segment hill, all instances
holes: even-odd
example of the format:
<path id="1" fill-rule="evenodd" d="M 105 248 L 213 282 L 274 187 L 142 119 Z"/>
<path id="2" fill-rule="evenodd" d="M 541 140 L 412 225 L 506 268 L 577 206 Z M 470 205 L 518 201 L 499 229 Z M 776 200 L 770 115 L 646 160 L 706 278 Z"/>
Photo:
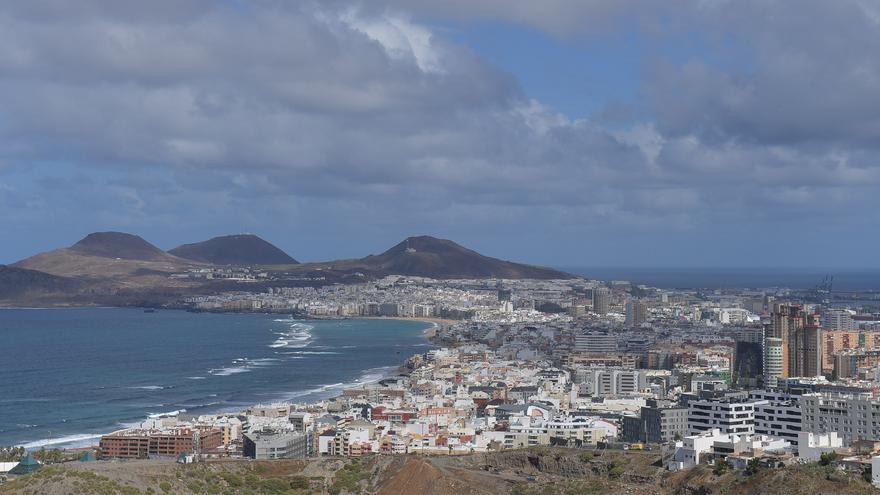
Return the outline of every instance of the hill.
<path id="1" fill-rule="evenodd" d="M 451 241 L 428 236 L 419 236 L 408 238 L 381 254 L 368 256 L 357 261 L 369 270 L 380 273 L 427 277 L 439 279 L 474 278 L 539 279 L 565 279 L 574 278 L 572 275 L 549 268 L 516 263 L 485 256 Z"/>
<path id="2" fill-rule="evenodd" d="M 68 249 L 75 253 L 90 256 L 145 261 L 166 261 L 170 258 L 167 253 L 138 236 L 120 232 L 98 232 L 89 234 Z"/>
<path id="3" fill-rule="evenodd" d="M 671 474 L 661 467 L 660 456 L 648 453 L 536 447 L 528 450 L 515 450 L 453 457 L 412 455 L 370 456 L 358 459 L 333 458 L 291 459 L 256 461 L 227 459 L 184 465 L 167 460 L 69 462 L 59 466 L 50 466 L 0 485 L 1 495 L 65 495 L 73 493 L 139 494 L 173 493 L 181 495 L 220 493 L 233 495 L 328 494 L 373 493 L 379 495 L 547 495 L 594 495 L 610 493 L 637 495 L 721 494 L 792 495 L 827 493 L 846 495 L 878 493 L 862 476 L 814 464 L 760 469 L 751 475 L 732 470 L 716 476 L 707 465 Z"/>
<path id="4" fill-rule="evenodd" d="M 105 280 L 114 278 L 119 282 L 136 282 L 132 277 L 138 277 L 146 273 L 158 275 L 162 278 L 168 274 L 180 271 L 193 263 L 167 253 L 136 235 L 118 232 L 96 232 L 89 235 L 69 247 L 37 254 L 13 264 L 14 267 L 35 270 L 62 277 L 86 278 L 92 280 Z"/>
<path id="5" fill-rule="evenodd" d="M 215 237 L 203 242 L 182 245 L 171 250 L 168 252 L 178 257 L 200 262 L 218 265 L 283 265 L 298 264 L 296 260 L 274 245 L 255 235 L 248 234 Z"/>
<path id="6" fill-rule="evenodd" d="M 63 292 L 71 292 L 77 290 L 81 285 L 78 281 L 63 277 L 56 276 L 38 271 L 4 265 L 0 265 L 0 299 L 14 301 L 37 298 L 45 295 Z"/>

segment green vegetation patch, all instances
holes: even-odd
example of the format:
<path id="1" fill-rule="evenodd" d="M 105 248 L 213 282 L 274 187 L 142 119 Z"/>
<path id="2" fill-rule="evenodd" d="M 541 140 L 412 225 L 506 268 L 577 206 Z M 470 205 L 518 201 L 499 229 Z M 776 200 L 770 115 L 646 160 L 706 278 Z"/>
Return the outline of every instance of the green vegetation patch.
<path id="1" fill-rule="evenodd" d="M 370 479 L 370 473 L 364 470 L 362 466 L 358 463 L 352 463 L 346 465 L 337 472 L 331 485 L 328 490 L 331 495 L 337 495 L 344 492 L 357 492 L 361 481 Z"/>

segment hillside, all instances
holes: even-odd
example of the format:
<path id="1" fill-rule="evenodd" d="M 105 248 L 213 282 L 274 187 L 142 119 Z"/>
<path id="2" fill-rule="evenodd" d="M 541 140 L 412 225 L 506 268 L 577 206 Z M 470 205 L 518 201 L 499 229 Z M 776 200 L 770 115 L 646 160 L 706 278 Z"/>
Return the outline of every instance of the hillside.
<path id="1" fill-rule="evenodd" d="M 161 281 L 169 274 L 180 271 L 193 264 L 192 261 L 182 259 L 167 253 L 138 236 L 117 232 L 99 232 L 90 234 L 72 246 L 38 254 L 13 264 L 14 267 L 35 270 L 62 277 L 81 278 L 93 280 L 114 280 L 120 284 L 143 286 L 145 280 L 137 281 L 146 274 L 153 276 L 146 279 L 148 285 Z"/>
<path id="2" fill-rule="evenodd" d="M 1 495 L 58 495 L 95 493 L 125 495 L 171 493 L 182 495 L 217 493 L 232 495 L 324 494 L 437 495 L 596 495 L 608 493 L 635 495 L 719 494 L 798 495 L 829 493 L 840 495 L 871 494 L 879 492 L 857 474 L 847 474 L 830 467 L 799 465 L 775 469 L 761 468 L 753 475 L 732 471 L 717 476 L 706 466 L 672 474 L 659 467 L 659 455 L 646 452 L 621 452 L 539 447 L 530 449 L 455 457 L 395 456 L 370 456 L 360 459 L 331 458 L 269 461 L 223 460 L 181 466 L 169 460 L 71 462 L 59 467 L 49 467 L 0 485 Z"/>
<path id="3" fill-rule="evenodd" d="M 39 298 L 46 295 L 61 292 L 72 292 L 78 290 L 81 285 L 78 281 L 37 271 L 3 265 L 0 265 L 0 299 L 18 301 L 26 299 Z"/>
<path id="4" fill-rule="evenodd" d="M 120 232 L 98 232 L 89 234 L 84 238 L 68 248 L 72 252 L 83 255 L 108 258 L 144 261 L 168 261 L 172 259 L 168 254 L 138 236 Z"/>
<path id="5" fill-rule="evenodd" d="M 190 260 L 217 265 L 232 265 L 243 266 L 264 265 L 299 264 L 296 260 L 274 245 L 255 235 L 248 234 L 215 237 L 202 242 L 181 245 L 169 251 L 173 255 Z"/>
<path id="6" fill-rule="evenodd" d="M 358 260 L 367 270 L 388 274 L 395 274 L 427 277 L 441 279 L 470 278 L 544 279 L 562 279 L 573 278 L 572 275 L 548 268 L 516 263 L 485 256 L 451 241 L 428 236 L 418 236 L 408 238 L 381 254 L 368 256 Z"/>

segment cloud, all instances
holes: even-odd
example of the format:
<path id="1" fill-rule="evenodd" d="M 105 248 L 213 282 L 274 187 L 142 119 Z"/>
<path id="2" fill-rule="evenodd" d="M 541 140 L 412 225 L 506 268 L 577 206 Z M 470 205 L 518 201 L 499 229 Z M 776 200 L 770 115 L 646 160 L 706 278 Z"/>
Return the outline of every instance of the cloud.
<path id="1" fill-rule="evenodd" d="M 527 0 L 386 0 L 381 2 L 362 2 L 361 5 L 376 9 L 378 4 L 388 8 L 418 13 L 423 16 L 469 21 L 495 21 L 500 20 L 517 23 L 537 28 L 561 37 L 574 37 L 602 33 L 607 34 L 620 26 L 621 22 L 637 20 L 647 13 L 671 10 L 680 2 L 653 2 L 649 0 L 620 0 L 612 2 L 601 0 L 546 0 L 539 2 Z"/>
<path id="2" fill-rule="evenodd" d="M 878 106 L 877 17 L 869 2 L 806 2 L 796 12 L 777 2 L 675 2 L 683 11 L 673 26 L 656 20 L 664 11 L 653 2 L 494 2 L 217 2 L 196 0 L 140 3 L 90 1 L 79 3 L 36 1 L 11 3 L 0 15 L 0 163 L 30 185 L 14 189 L 18 204 L 31 204 L 27 214 L 2 216 L 9 228 L 49 218 L 86 230 L 118 226 L 168 235 L 156 240 L 173 246 L 173 236 L 265 229 L 288 233 L 293 226 L 326 236 L 331 225 L 377 238 L 399 231 L 484 233 L 512 240 L 531 229 L 586 243 L 595 235 L 631 232 L 662 236 L 667 229 L 702 237 L 722 223 L 769 228 L 779 219 L 834 223 L 859 202 L 871 221 L 878 201 L 868 193 L 880 180 L 877 158 Z M 639 110 L 612 124 L 591 118 L 571 119 L 525 93 L 515 78 L 429 25 L 430 19 L 499 20 L 530 25 L 571 41 L 621 29 L 619 23 L 632 22 L 660 47 L 691 27 L 699 40 L 714 40 L 692 57 L 648 53 Z M 294 255 L 308 259 L 334 257 L 326 251 Z M 573 260 L 578 248 L 563 248 Z"/>

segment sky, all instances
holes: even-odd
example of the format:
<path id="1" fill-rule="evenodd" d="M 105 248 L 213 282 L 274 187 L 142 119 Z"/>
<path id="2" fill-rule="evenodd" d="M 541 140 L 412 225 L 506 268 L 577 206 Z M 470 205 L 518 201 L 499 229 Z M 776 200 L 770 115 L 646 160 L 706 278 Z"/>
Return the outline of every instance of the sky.
<path id="1" fill-rule="evenodd" d="M 303 261 L 356 257 L 385 250 L 409 235 L 435 235 L 500 258 L 556 266 L 750 267 L 880 267 L 875 253 L 880 233 L 880 5 L 871 0 L 799 1 L 753 0 L 542 0 L 344 0 L 304 1 L 184 0 L 122 1 L 0 0 L 0 263 L 10 263 L 39 252 L 70 245 L 89 232 L 113 230 L 137 234 L 165 249 L 223 234 L 254 232 Z"/>

